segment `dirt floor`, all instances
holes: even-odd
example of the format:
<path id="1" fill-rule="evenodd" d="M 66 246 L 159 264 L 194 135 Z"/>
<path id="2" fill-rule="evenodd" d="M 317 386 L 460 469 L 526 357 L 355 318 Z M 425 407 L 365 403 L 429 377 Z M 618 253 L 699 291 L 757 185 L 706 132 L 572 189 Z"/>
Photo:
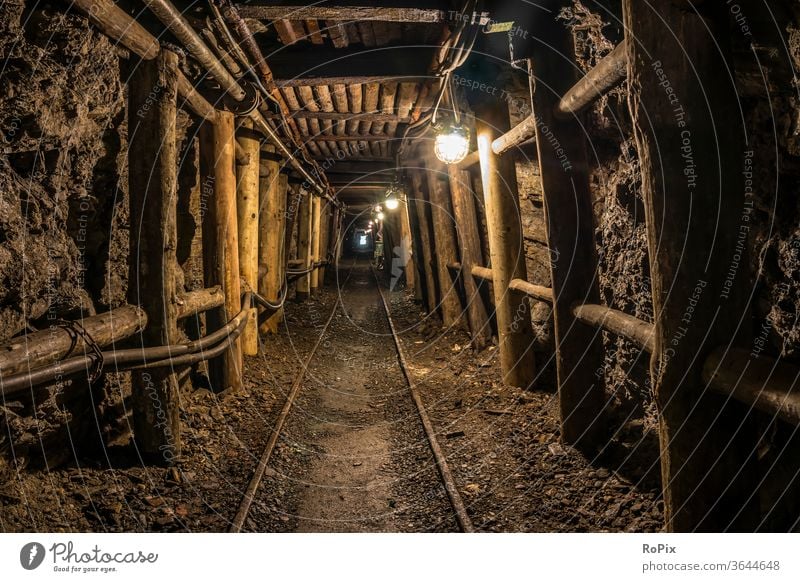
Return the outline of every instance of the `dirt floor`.
<path id="1" fill-rule="evenodd" d="M 109 448 L 101 454 L 83 455 L 71 466 L 34 472 L 26 469 L 0 489 L 0 531 L 227 531 L 293 380 L 333 309 L 338 309 L 308 370 L 245 524 L 245 531 L 457 531 L 455 520 L 398 361 L 376 284 L 368 266 L 328 273 L 329 286 L 305 303 L 288 303 L 280 334 L 266 338 L 262 356 L 247 359 L 244 391 L 234 394 L 214 394 L 201 388 L 183 400 L 184 456 L 177 468 L 143 467 L 131 445 Z M 475 526 L 481 531 L 658 531 L 662 524 L 656 436 L 639 418 L 615 419 L 620 429 L 607 448 L 591 460 L 558 442 L 558 425 L 550 370 L 544 357 L 539 389 L 525 392 L 501 386 L 496 365 L 497 351 L 493 346 L 475 355 L 464 330 L 443 331 L 437 319 L 427 318 L 407 291 L 386 292 L 410 367 Z"/>

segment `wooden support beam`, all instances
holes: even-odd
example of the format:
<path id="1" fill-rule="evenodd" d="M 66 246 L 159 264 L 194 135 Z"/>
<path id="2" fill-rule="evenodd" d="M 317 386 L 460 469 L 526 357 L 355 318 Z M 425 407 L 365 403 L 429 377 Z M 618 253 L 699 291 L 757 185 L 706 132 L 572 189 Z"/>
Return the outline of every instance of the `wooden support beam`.
<path id="1" fill-rule="evenodd" d="M 119 43 L 144 60 L 154 59 L 160 52 L 160 42 L 138 22 L 111 0 L 75 0 L 74 4 L 87 15 L 89 21 L 110 38 Z M 214 119 L 215 114 L 213 106 L 197 92 L 192 84 L 179 69 L 177 73 L 178 91 L 180 98 L 177 102 L 179 106 L 187 105 L 191 110 L 201 118 L 210 121 Z"/>
<path id="2" fill-rule="evenodd" d="M 240 274 L 252 289 L 257 289 L 258 282 L 259 196 L 259 168 L 260 142 L 252 131 L 253 123 L 248 119 L 243 119 L 240 126 L 241 131 L 237 138 L 237 144 L 249 162 L 247 166 L 237 165 L 238 182 L 237 187 L 238 250 Z M 257 308 L 251 306 L 249 310 L 248 321 L 240 339 L 243 355 L 254 356 L 258 354 Z"/>
<path id="3" fill-rule="evenodd" d="M 416 288 L 415 274 L 413 237 L 411 227 L 407 200 L 400 200 L 398 209 L 400 232 L 400 241 L 397 243 L 400 248 L 400 258 L 405 278 L 407 288 L 412 289 Z"/>
<path id="4" fill-rule="evenodd" d="M 322 204 L 320 227 L 321 227 L 320 242 L 320 260 L 325 261 L 329 260 L 330 252 L 331 236 L 333 215 L 331 211 L 332 205 L 325 203 Z M 327 263 L 319 268 L 319 283 L 320 287 L 324 286 L 325 282 Z"/>
<path id="5" fill-rule="evenodd" d="M 652 353 L 654 346 L 654 325 L 623 312 L 604 305 L 590 304 L 574 305 L 572 310 L 575 317 L 581 322 L 626 338 L 633 342 L 646 351 Z"/>
<path id="6" fill-rule="evenodd" d="M 512 279 L 509 283 L 509 288 L 520 292 L 528 296 L 537 300 L 546 302 L 553 303 L 553 293 L 551 288 L 533 284 L 525 280 L 519 279 Z"/>
<path id="7" fill-rule="evenodd" d="M 162 50 L 154 59 L 140 62 L 134 67 L 128 93 L 129 162 L 128 179 L 131 218 L 130 241 L 130 271 L 128 296 L 131 303 L 141 305 L 148 318 L 148 324 L 141 334 L 142 347 L 175 344 L 180 340 L 177 324 L 177 272 L 179 268 L 176 255 L 177 241 L 177 166 L 176 133 L 178 56 L 170 51 Z M 143 371 L 133 371 L 131 375 L 132 389 L 134 433 L 138 449 L 148 459 L 163 465 L 173 465 L 181 453 L 178 383 L 176 372 L 168 367 Z"/>
<path id="8" fill-rule="evenodd" d="M 53 326 L 48 329 L 26 334 L 8 341 L 0 346 L 0 378 L 9 376 L 56 362 L 71 353 L 87 353 L 89 348 L 81 337 L 74 341 L 72 334 L 62 327 Z M 80 322 L 87 333 L 99 347 L 104 347 L 127 338 L 144 329 L 147 323 L 147 314 L 139 306 L 125 305 L 103 314 L 82 318 Z"/>
<path id="9" fill-rule="evenodd" d="M 313 19 L 305 20 L 305 25 L 308 31 L 311 42 L 316 45 L 324 45 L 324 39 L 321 33 L 318 21 Z"/>
<path id="10" fill-rule="evenodd" d="M 321 239 L 321 199 L 314 196 L 312 209 L 311 230 L 311 248 L 312 260 L 311 264 L 316 264 L 321 260 L 320 255 L 321 249 L 320 245 Z M 319 269 L 314 269 L 310 275 L 310 289 L 312 294 L 317 292 L 319 285 Z"/>
<path id="11" fill-rule="evenodd" d="M 532 327 L 526 323 L 530 320 L 530 306 L 524 295 L 508 290 L 511 279 L 527 279 L 527 273 L 518 194 L 514 164 L 510 158 L 498 156 L 490 149 L 496 135 L 509 127 L 509 117 L 505 101 L 484 104 L 476 110 L 476 130 L 480 155 L 480 164 L 491 262 L 494 279 L 493 291 L 500 352 L 501 371 L 504 382 L 509 385 L 524 388 L 531 387 L 536 377 L 536 367 L 532 348 L 533 338 Z"/>
<path id="12" fill-rule="evenodd" d="M 11 340 L 0 346 L 0 379 L 48 365 L 63 359 L 70 355 L 89 353 L 89 347 L 81 336 L 75 338 L 65 327 L 54 326 L 49 329 L 31 333 Z M 124 305 L 102 314 L 80 318 L 80 323 L 87 334 L 99 347 L 103 348 L 126 339 L 147 328 L 148 316 L 140 306 Z M 207 288 L 176 295 L 176 316 L 178 320 L 198 314 L 224 304 L 220 287 Z"/>
<path id="13" fill-rule="evenodd" d="M 584 131 L 575 118 L 560 120 L 555 117 L 554 111 L 560 97 L 574 82 L 576 66 L 567 62 L 574 53 L 572 33 L 557 17 L 564 0 L 549 0 L 544 8 L 538 8 L 531 58 L 529 62 L 530 78 L 537 80 L 532 107 L 543 193 L 554 302 L 554 326 L 562 439 L 567 443 L 589 450 L 603 445 L 605 428 L 602 416 L 606 402 L 602 374 L 596 374 L 603 364 L 602 335 L 591 327 L 576 321 L 572 309 L 574 303 L 600 303 L 593 217 Z"/>
<path id="14" fill-rule="evenodd" d="M 463 322 L 463 311 L 458 292 L 447 270 L 447 263 L 457 260 L 457 244 L 449 191 L 445 180 L 447 175 L 443 163 L 428 162 L 426 173 L 432 220 L 432 250 L 435 261 L 440 293 L 439 305 L 442 317 L 442 322 L 445 327 L 460 326 Z"/>
<path id="15" fill-rule="evenodd" d="M 312 228 L 313 208 L 312 197 L 310 193 L 304 192 L 300 202 L 298 217 L 299 223 L 297 251 L 297 257 L 303 261 L 302 268 L 305 269 L 311 267 L 313 259 L 312 248 Z M 297 301 L 304 301 L 309 297 L 311 280 L 309 274 L 305 274 L 298 279 L 296 285 L 296 297 Z"/>
<path id="16" fill-rule="evenodd" d="M 210 311 L 207 315 L 207 326 L 209 331 L 216 331 L 240 311 L 240 279 L 236 198 L 234 114 L 220 110 L 215 124 L 203 124 L 200 133 L 200 172 L 202 193 L 209 201 L 209 207 L 203 221 L 203 243 L 205 282 L 206 286 L 221 285 L 225 297 L 225 303 L 222 309 Z M 242 387 L 241 371 L 242 360 L 240 343 L 237 339 L 223 355 L 209 362 L 209 369 L 212 387 L 218 391 L 229 389 L 238 390 Z"/>
<path id="17" fill-rule="evenodd" d="M 350 134 L 354 134 L 358 133 L 359 124 L 358 115 L 362 113 L 362 104 L 363 100 L 362 89 L 362 84 L 350 84 L 347 86 L 347 90 L 349 101 L 349 111 L 353 113 L 354 115 L 348 119 L 346 124 L 347 132 Z"/>
<path id="18" fill-rule="evenodd" d="M 406 185 L 406 190 L 407 194 L 403 202 L 410 229 L 412 245 L 412 254 L 414 286 L 414 292 L 415 300 L 423 304 L 426 296 L 426 288 L 425 275 L 423 261 L 423 252 L 419 226 L 413 194 L 412 187 L 409 181 Z"/>
<path id="19" fill-rule="evenodd" d="M 269 301 L 278 302 L 285 274 L 285 262 L 288 176 L 279 172 L 280 166 L 276 160 L 264 159 L 261 163 L 260 182 L 259 243 L 258 292 Z M 261 332 L 267 334 L 277 333 L 279 324 L 282 318 L 282 310 L 279 310 L 263 321 L 260 327 Z"/>
<path id="20" fill-rule="evenodd" d="M 536 132 L 536 118 L 533 116 L 529 116 L 521 122 L 502 135 L 496 138 L 492 143 L 492 151 L 498 155 L 518 146 L 534 137 Z"/>
<path id="21" fill-rule="evenodd" d="M 797 386 L 800 381 L 800 368 L 792 363 L 774 359 L 760 354 L 754 355 L 752 350 L 724 346 L 713 349 L 704 362 L 702 375 L 709 388 L 727 397 L 733 398 L 750 408 L 762 411 L 771 417 L 777 417 L 796 426 L 800 425 L 800 391 Z"/>
<path id="22" fill-rule="evenodd" d="M 242 101 L 247 95 L 236 79 L 210 49 L 191 25 L 180 10 L 168 0 L 143 0 L 149 9 L 180 42 L 231 97 L 237 101 Z"/>
<path id="23" fill-rule="evenodd" d="M 466 170 L 473 166 L 473 165 L 478 164 L 480 160 L 479 151 L 475 150 L 476 151 L 471 152 L 460 162 L 455 165 L 461 170 Z"/>
<path id="24" fill-rule="evenodd" d="M 487 313 L 476 282 L 471 273 L 472 267 L 483 263 L 479 229 L 471 185 L 471 178 L 468 171 L 460 170 L 455 164 L 447 166 L 454 215 L 460 251 L 461 263 L 464 267 L 463 278 L 467 311 L 473 343 L 476 350 L 480 351 L 491 342 L 491 330 Z"/>
<path id="25" fill-rule="evenodd" d="M 112 0 L 74 0 L 74 4 L 88 16 L 90 22 L 102 32 L 111 38 L 116 40 L 144 60 L 150 60 L 156 58 L 160 51 L 160 45 L 157 39 Z"/>
<path id="26" fill-rule="evenodd" d="M 750 287 L 746 258 L 739 259 L 738 236 L 748 223 L 752 201 L 746 197 L 743 173 L 748 154 L 738 97 L 732 77 L 727 10 L 709 11 L 700 15 L 667 2 L 654 4 L 623 0 L 623 10 L 628 56 L 629 102 L 641 169 L 653 299 L 655 346 L 651 362 L 653 389 L 660 413 L 659 430 L 666 524 L 668 531 L 755 531 L 760 522 L 757 494 L 756 436 L 748 421 L 749 409 L 706 389 L 701 372 L 705 359 L 716 347 L 729 345 L 733 337 L 746 343 L 748 332 L 740 323 L 751 321 L 747 303 Z"/>
<path id="27" fill-rule="evenodd" d="M 290 255 L 292 250 L 292 243 L 297 231 L 296 225 L 298 221 L 298 215 L 300 207 L 301 195 L 300 188 L 289 184 L 287 175 L 286 182 L 285 219 L 285 229 L 283 259 L 283 271 L 284 276 L 280 279 L 285 279 L 286 270 L 293 261 L 297 261 L 297 259 L 290 259 Z"/>
<path id="28" fill-rule="evenodd" d="M 614 50 L 605 57 L 592 69 L 565 93 L 558 103 L 555 114 L 560 117 L 565 117 L 577 115 L 614 87 L 625 79 L 627 72 L 627 55 L 625 43 L 620 43 Z"/>
<path id="29" fill-rule="evenodd" d="M 418 171 L 411 171 L 411 180 L 413 191 L 412 201 L 416 211 L 416 217 L 419 227 L 422 250 L 422 270 L 425 276 L 426 300 L 428 313 L 433 314 L 437 308 L 437 287 L 433 267 L 433 249 L 431 237 L 430 222 L 428 215 L 428 203 L 425 196 L 422 183 L 422 173 Z"/>
<path id="30" fill-rule="evenodd" d="M 428 23 L 432 24 L 444 22 L 446 18 L 446 10 L 434 8 L 399 7 L 385 6 L 360 6 L 355 2 L 347 2 L 347 5 L 332 6 L 320 3 L 308 5 L 299 4 L 291 5 L 265 5 L 249 3 L 237 5 L 239 12 L 243 17 L 270 21 L 282 18 L 294 20 L 322 19 L 326 20 L 363 22 L 374 21 L 385 22 Z"/>
<path id="31" fill-rule="evenodd" d="M 282 43 L 286 46 L 291 45 L 298 41 L 298 36 L 290 20 L 283 18 L 279 18 L 272 23 Z M 240 11 L 240 15 L 244 17 L 244 16 Z"/>
<path id="32" fill-rule="evenodd" d="M 224 305 L 224 295 L 220 286 L 215 286 L 209 288 L 197 290 L 180 294 L 177 297 L 177 319 L 181 319 L 194 316 L 198 314 Z M 114 325 L 118 324 L 115 320 Z"/>

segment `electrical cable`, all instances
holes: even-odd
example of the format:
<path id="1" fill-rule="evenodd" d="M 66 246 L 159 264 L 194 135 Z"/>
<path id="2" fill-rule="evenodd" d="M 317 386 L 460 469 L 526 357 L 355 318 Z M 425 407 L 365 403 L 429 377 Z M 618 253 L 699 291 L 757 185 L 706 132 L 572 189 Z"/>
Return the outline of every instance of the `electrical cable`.
<path id="1" fill-rule="evenodd" d="M 243 297 L 243 308 L 226 325 L 202 338 L 186 343 L 131 349 L 105 351 L 100 354 L 106 364 L 115 366 L 115 372 L 146 364 L 148 359 L 162 362 L 157 366 L 152 363 L 148 367 L 159 367 L 169 365 L 169 361 L 178 361 L 176 357 L 194 354 L 201 351 L 205 353 L 217 346 L 218 342 L 223 342 L 241 326 L 243 321 L 247 321 L 248 311 L 252 305 L 252 292 L 247 291 Z M 49 382 L 60 382 L 63 378 L 80 372 L 95 362 L 95 354 L 61 360 L 50 365 L 27 372 L 10 376 L 0 381 L 0 392 L 6 397 L 30 387 Z"/>

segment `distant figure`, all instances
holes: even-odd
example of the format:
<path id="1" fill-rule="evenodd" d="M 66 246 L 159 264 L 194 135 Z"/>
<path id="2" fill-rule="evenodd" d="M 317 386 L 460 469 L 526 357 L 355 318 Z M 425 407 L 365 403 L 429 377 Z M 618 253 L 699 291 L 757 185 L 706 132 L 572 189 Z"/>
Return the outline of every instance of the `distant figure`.
<path id="1" fill-rule="evenodd" d="M 403 275 L 406 267 L 412 256 L 412 245 L 410 237 L 404 235 L 400 245 L 393 248 L 393 254 L 390 287 L 390 291 L 393 291 L 395 287 Z"/>

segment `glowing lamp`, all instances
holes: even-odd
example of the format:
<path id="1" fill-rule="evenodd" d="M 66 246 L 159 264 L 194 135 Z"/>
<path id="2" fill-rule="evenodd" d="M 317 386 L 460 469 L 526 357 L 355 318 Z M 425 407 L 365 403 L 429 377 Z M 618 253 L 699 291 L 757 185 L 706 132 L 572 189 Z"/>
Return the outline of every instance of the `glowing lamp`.
<path id="1" fill-rule="evenodd" d="M 383 212 L 379 211 L 377 214 L 377 220 L 384 220 L 385 216 Z"/>
<path id="2" fill-rule="evenodd" d="M 394 183 L 387 188 L 386 194 L 386 198 L 384 202 L 385 205 L 388 210 L 396 210 L 399 206 L 399 200 L 403 194 L 401 185 Z"/>
<path id="3" fill-rule="evenodd" d="M 437 158 L 441 161 L 447 164 L 454 164 L 459 162 L 465 158 L 469 151 L 469 132 L 467 128 L 459 124 L 451 123 L 446 123 L 437 129 L 434 146 L 434 151 Z"/>

